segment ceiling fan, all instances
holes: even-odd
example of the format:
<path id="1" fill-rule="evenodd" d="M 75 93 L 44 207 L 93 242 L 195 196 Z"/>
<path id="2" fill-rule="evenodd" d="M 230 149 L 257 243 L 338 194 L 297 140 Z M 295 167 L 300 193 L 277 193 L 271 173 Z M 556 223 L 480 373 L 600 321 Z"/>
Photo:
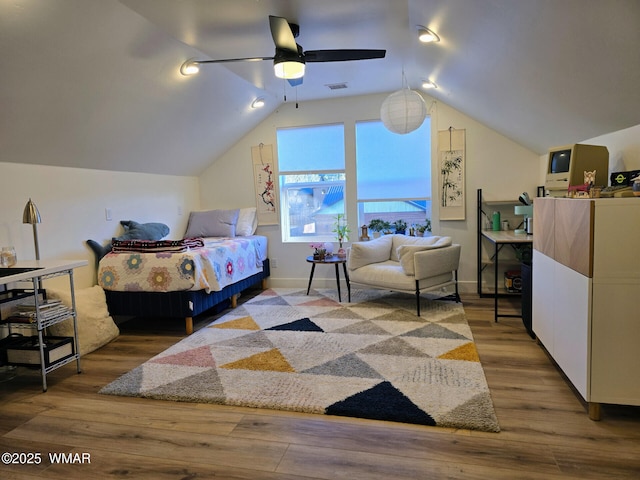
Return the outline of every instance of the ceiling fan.
<path id="1" fill-rule="evenodd" d="M 198 73 L 200 64 L 236 62 L 247 62 L 269 60 L 273 60 L 274 64 L 275 75 L 279 78 L 287 79 L 292 86 L 301 85 L 306 62 L 333 62 L 384 58 L 387 50 L 355 49 L 311 50 L 305 51 L 295 40 L 299 33 L 299 26 L 295 24 L 290 24 L 285 18 L 269 15 L 270 28 L 275 47 L 275 55 L 270 57 L 255 57 L 209 60 L 190 60 L 184 63 L 180 69 L 182 74 L 189 75 Z"/>

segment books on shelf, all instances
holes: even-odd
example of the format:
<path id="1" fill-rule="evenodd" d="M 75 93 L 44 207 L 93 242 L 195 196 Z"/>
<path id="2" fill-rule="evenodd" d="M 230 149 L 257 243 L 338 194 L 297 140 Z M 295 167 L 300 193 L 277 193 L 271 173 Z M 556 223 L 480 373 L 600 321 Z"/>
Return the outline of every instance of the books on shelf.
<path id="1" fill-rule="evenodd" d="M 70 310 L 59 300 L 48 300 L 38 304 L 38 310 L 41 321 L 45 321 L 60 317 L 60 316 L 70 314 Z M 2 322 L 31 323 L 36 322 L 37 317 L 34 303 L 32 302 L 17 305 L 14 312 L 5 320 Z"/>

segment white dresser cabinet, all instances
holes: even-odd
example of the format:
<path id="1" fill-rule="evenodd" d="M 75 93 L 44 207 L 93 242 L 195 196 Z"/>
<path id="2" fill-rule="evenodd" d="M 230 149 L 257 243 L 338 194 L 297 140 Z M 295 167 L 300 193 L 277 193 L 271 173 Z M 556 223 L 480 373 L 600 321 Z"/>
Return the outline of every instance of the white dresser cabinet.
<path id="1" fill-rule="evenodd" d="M 580 394 L 589 404 L 589 416 L 595 420 L 600 419 L 600 403 L 640 405 L 640 351 L 637 346 L 640 342 L 640 234 L 640 198 L 577 199 L 537 198 L 534 202 L 533 302 L 533 329 L 537 337 Z"/>

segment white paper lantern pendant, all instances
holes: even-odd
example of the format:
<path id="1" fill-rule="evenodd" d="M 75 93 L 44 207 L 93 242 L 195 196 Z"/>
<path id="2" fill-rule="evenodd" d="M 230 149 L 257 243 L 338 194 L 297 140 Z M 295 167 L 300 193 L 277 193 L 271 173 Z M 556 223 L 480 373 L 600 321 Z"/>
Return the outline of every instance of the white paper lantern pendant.
<path id="1" fill-rule="evenodd" d="M 427 109 L 426 104 L 423 98 L 419 93 L 408 88 L 404 88 L 389 95 L 382 104 L 380 113 L 382 122 L 389 131 L 400 134 L 407 134 L 419 128 L 425 120 L 427 113 Z"/>

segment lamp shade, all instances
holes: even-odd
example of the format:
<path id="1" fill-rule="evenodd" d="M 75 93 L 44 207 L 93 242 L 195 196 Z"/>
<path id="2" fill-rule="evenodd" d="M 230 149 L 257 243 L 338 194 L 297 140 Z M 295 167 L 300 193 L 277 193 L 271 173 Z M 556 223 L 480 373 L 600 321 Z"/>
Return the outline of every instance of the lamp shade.
<path id="1" fill-rule="evenodd" d="M 24 209 L 23 214 L 23 224 L 32 224 L 41 223 L 41 217 L 39 212 L 36 206 L 30 198 Z"/>
<path id="2" fill-rule="evenodd" d="M 406 134 L 415 130 L 421 126 L 425 119 L 427 114 L 427 109 L 425 101 L 419 93 L 407 88 L 395 92 L 388 96 L 382 104 L 380 113 L 382 122 L 389 131 L 400 134 Z"/>

